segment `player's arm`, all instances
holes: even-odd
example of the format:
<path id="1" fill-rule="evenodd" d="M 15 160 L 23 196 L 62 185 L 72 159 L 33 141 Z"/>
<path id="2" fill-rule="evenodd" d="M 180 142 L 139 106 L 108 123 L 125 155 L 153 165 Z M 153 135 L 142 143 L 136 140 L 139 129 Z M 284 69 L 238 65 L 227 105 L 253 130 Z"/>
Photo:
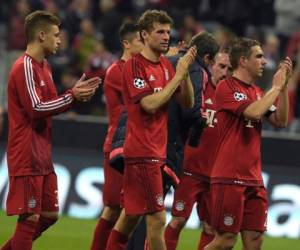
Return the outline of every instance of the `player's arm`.
<path id="1" fill-rule="evenodd" d="M 192 64 L 195 58 L 196 52 L 195 46 L 189 49 L 189 50 L 186 54 L 179 59 L 176 67 L 176 71 L 175 75 L 172 79 L 166 86 L 163 90 L 146 96 L 141 99 L 140 103 L 142 108 L 148 113 L 153 114 L 162 106 L 167 103 L 175 92 L 179 85 L 180 85 L 181 81 L 187 78 L 188 71 L 188 67 Z"/>
<path id="2" fill-rule="evenodd" d="M 292 69 L 292 63 L 290 59 L 286 58 L 279 68 L 275 74 L 273 78 L 272 87 L 261 99 L 256 101 L 252 103 L 245 109 L 243 113 L 244 117 L 249 119 L 258 120 L 262 118 L 269 110 L 278 98 L 279 96 L 279 106 L 275 111 L 269 118 L 270 122 L 275 125 L 281 127 L 286 126 L 287 122 L 288 108 L 288 99 L 286 87 L 286 83 L 288 79 L 288 75 L 289 75 Z"/>
<path id="3" fill-rule="evenodd" d="M 96 85 L 99 84 L 97 79 L 92 79 L 84 80 L 84 76 L 80 78 L 72 89 L 67 91 L 63 94 L 59 96 L 55 95 L 49 100 L 44 100 L 41 87 L 35 79 L 34 73 L 29 66 L 25 73 L 24 67 L 19 69 L 20 74 L 16 74 L 15 80 L 18 94 L 20 100 L 23 105 L 26 112 L 32 119 L 37 119 L 46 117 L 61 113 L 69 109 L 74 99 L 81 101 L 84 101 L 89 99 L 93 93 Z"/>
<path id="4" fill-rule="evenodd" d="M 176 94 L 176 100 L 182 107 L 187 108 L 192 108 L 194 104 L 194 92 L 193 85 L 191 81 L 190 76 L 191 75 L 187 74 L 187 78 L 183 81 L 182 80 L 180 91 L 179 90 Z"/>

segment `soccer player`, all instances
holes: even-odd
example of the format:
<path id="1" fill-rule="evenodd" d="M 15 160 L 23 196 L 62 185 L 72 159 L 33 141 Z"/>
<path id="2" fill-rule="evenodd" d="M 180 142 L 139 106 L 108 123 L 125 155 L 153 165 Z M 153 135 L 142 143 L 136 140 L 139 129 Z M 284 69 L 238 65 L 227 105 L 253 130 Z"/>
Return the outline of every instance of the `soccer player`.
<path id="1" fill-rule="evenodd" d="M 113 136 L 117 127 L 121 112 L 124 111 L 124 105 L 122 97 L 122 73 L 125 62 L 135 54 L 141 51 L 143 47 L 139 34 L 137 25 L 128 22 L 122 25 L 119 31 L 119 36 L 123 49 L 123 53 L 121 59 L 112 64 L 107 71 L 104 83 L 104 94 L 106 98 L 109 123 L 108 130 L 103 148 L 104 156 L 104 172 L 105 180 L 103 190 L 103 197 L 104 209 L 95 230 L 91 249 L 94 250 L 106 249 L 106 243 L 110 233 L 115 223 L 119 216 L 121 209 L 120 204 L 122 184 L 123 181 L 121 173 L 114 169 L 109 164 L 109 154 L 111 150 L 111 145 Z"/>
<path id="2" fill-rule="evenodd" d="M 193 88 L 188 75 L 188 67 L 193 62 L 197 52 L 193 46 L 178 62 L 175 74 L 171 63 L 161 54 L 167 51 L 169 43 L 172 20 L 165 11 L 147 10 L 140 18 L 138 24 L 144 47 L 141 53 L 128 60 L 124 66 L 123 96 L 126 109 L 128 115 L 126 135 L 124 147 L 125 166 L 124 177 L 124 208 L 115 226 L 110 235 L 106 248 L 110 250 L 119 249 L 125 249 L 128 239 L 141 216 L 145 215 L 146 219 L 147 235 L 150 250 L 161 250 L 165 249 L 163 234 L 165 222 L 165 214 L 163 202 L 163 192 L 161 168 L 165 164 L 166 154 L 167 132 L 167 104 L 171 97 L 175 94 L 179 103 L 188 107 L 193 106 Z"/>
<path id="3" fill-rule="evenodd" d="M 49 227 L 55 223 L 58 217 L 58 206 L 57 179 L 52 162 L 51 131 L 52 123 L 50 117 L 69 109 L 74 100 L 86 101 L 91 98 L 100 82 L 100 78 L 92 78 L 84 81 L 84 75 L 79 79 L 73 88 L 62 95 L 58 97 L 52 78 L 51 70 L 46 58 L 57 51 L 60 45 L 59 30 L 60 19 L 50 13 L 43 11 L 37 11 L 28 15 L 25 20 L 25 30 L 27 41 L 27 48 L 25 53 L 17 59 L 9 74 L 8 93 L 8 116 L 9 128 L 7 154 L 9 178 L 9 191 L 7 199 L 7 215 L 19 215 L 14 235 L 1 249 L 6 250 L 31 250 L 33 241 L 37 238 Z"/>
<path id="4" fill-rule="evenodd" d="M 210 171 L 213 163 L 214 152 L 216 147 L 217 131 L 215 125 L 217 121 L 215 117 L 216 112 L 215 93 L 215 89 L 217 85 L 227 74 L 230 66 L 229 57 L 227 52 L 218 52 L 214 59 L 214 63 L 211 68 L 211 77 L 207 78 L 202 92 L 203 96 L 203 113 L 206 118 L 207 126 L 204 130 L 198 147 L 192 147 L 187 143 L 185 146 L 183 162 L 183 170 L 179 185 L 175 191 L 172 209 L 172 218 L 165 231 L 165 238 L 168 250 L 175 250 L 177 246 L 180 233 L 187 221 L 191 213 L 194 204 L 197 202 L 201 212 L 201 217 L 204 226 L 200 243 L 197 249 L 204 249 L 204 246 L 210 242 L 214 238 L 213 231 L 209 225 L 209 213 L 208 200 Z M 205 46 L 201 46 L 204 41 L 199 40 L 198 44 L 200 51 L 214 45 L 209 43 Z M 204 53 L 203 56 L 208 54 Z"/>
<path id="5" fill-rule="evenodd" d="M 267 213 L 268 204 L 266 191 L 263 183 L 261 167 L 261 157 L 260 152 L 262 119 L 266 118 L 272 124 L 277 127 L 286 127 L 288 119 L 288 93 L 287 82 L 292 69 L 291 59 L 287 58 L 281 63 L 273 78 L 271 89 L 264 94 L 254 83 L 256 79 L 262 75 L 266 62 L 261 46 L 257 41 L 245 38 L 238 38 L 233 42 L 230 53 L 230 61 L 233 71 L 233 75 L 228 77 L 219 83 L 216 90 L 218 141 L 215 159 L 211 175 L 211 197 L 212 201 L 211 218 L 211 224 L 216 231 L 215 239 L 204 249 L 209 250 L 233 249 L 238 235 L 240 231 L 245 250 L 261 249 L 263 234 L 266 229 Z"/>

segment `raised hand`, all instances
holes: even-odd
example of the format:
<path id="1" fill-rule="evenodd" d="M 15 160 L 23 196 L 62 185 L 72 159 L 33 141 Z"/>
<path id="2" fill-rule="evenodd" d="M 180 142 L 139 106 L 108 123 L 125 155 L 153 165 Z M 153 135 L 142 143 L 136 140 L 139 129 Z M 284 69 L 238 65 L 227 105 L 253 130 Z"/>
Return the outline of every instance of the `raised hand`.
<path id="1" fill-rule="evenodd" d="M 79 101 L 86 102 L 90 100 L 95 93 L 96 90 L 99 86 L 101 82 L 101 78 L 97 77 L 95 77 L 88 79 L 85 80 L 86 75 L 84 73 L 78 81 L 77 81 L 75 85 L 72 89 L 72 91 L 76 100 Z"/>
<path id="2" fill-rule="evenodd" d="M 284 61 L 279 64 L 279 67 L 274 76 L 273 79 L 272 85 L 276 88 L 281 90 L 288 84 L 290 76 L 291 76 L 293 66 L 292 63 L 291 59 L 288 57 L 286 57 Z"/>
<path id="3" fill-rule="evenodd" d="M 186 78 L 188 71 L 189 66 L 193 63 L 196 57 L 197 53 L 196 47 L 194 46 L 188 50 L 186 54 L 179 59 L 177 64 L 176 67 L 176 75 L 182 79 Z"/>

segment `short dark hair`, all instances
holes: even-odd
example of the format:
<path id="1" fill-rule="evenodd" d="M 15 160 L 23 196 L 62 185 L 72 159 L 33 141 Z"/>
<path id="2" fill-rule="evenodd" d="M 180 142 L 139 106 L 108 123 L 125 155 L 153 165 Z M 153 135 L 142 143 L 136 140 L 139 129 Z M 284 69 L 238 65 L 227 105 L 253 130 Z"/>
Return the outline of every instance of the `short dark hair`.
<path id="1" fill-rule="evenodd" d="M 59 26 L 61 22 L 59 18 L 51 13 L 50 12 L 38 10 L 33 12 L 26 16 L 25 21 L 25 32 L 27 43 L 33 41 L 35 36 L 36 31 L 40 30 L 38 29 L 43 29 L 47 30 L 48 29 L 50 25 L 55 25 Z"/>
<path id="2" fill-rule="evenodd" d="M 129 41 L 134 37 L 131 35 L 135 35 L 139 30 L 138 26 L 135 23 L 131 22 L 126 22 L 124 23 L 123 23 L 119 30 L 119 38 L 121 43 L 125 40 L 129 40 Z"/>
<path id="3" fill-rule="evenodd" d="M 148 10 L 144 12 L 139 19 L 138 22 L 139 31 L 146 30 L 147 32 L 151 32 L 152 31 L 154 27 L 153 26 L 154 23 L 167 24 L 173 25 L 173 21 L 171 17 L 167 14 L 167 12 L 160 10 Z M 143 41 L 142 37 L 141 35 L 141 38 Z"/>
<path id="4" fill-rule="evenodd" d="M 199 56 L 202 60 L 205 55 L 208 55 L 210 60 L 213 60 L 215 56 L 218 52 L 220 48 L 220 47 L 217 41 L 213 36 L 213 35 L 207 32 L 201 32 L 192 37 L 192 38 L 189 45 L 191 47 L 196 45 L 198 57 Z"/>
<path id="5" fill-rule="evenodd" d="M 229 56 L 231 65 L 233 70 L 237 69 L 239 65 L 239 62 L 240 58 L 244 56 L 244 57 L 249 58 L 252 52 L 252 47 L 256 46 L 260 46 L 260 43 L 256 40 L 243 37 L 240 37 L 233 39 L 229 47 Z"/>

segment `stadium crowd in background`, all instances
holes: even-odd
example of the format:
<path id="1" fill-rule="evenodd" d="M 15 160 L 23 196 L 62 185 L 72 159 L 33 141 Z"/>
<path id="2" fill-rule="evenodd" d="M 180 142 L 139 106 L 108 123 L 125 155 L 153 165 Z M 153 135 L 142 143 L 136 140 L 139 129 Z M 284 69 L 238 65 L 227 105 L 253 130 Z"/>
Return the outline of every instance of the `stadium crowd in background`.
<path id="1" fill-rule="evenodd" d="M 104 211 L 95 229 L 92 249 L 106 249 L 110 250 L 125 249 L 129 240 L 141 217 L 145 217 L 147 239 L 146 249 L 176 249 L 179 234 L 189 216 L 193 204 L 198 203 L 199 216 L 206 223 L 198 249 L 229 249 L 234 246 L 237 235 L 240 231 L 245 249 L 260 249 L 263 233 L 266 228 L 267 202 L 261 174 L 260 158 L 261 118 L 266 117 L 275 127 L 285 127 L 288 122 L 289 91 L 297 91 L 299 64 L 292 75 L 292 61 L 288 58 L 279 63 L 284 53 L 280 48 L 287 46 L 294 61 L 299 58 L 296 32 L 289 41 L 287 35 L 273 30 L 262 38 L 259 30 L 252 27 L 255 22 L 246 11 L 240 11 L 234 20 L 228 16 L 238 7 L 243 10 L 243 3 L 233 0 L 226 5 L 211 1 L 191 1 L 192 10 L 178 12 L 179 8 L 187 5 L 182 2 L 165 0 L 144 2 L 140 4 L 124 1 L 31 1 L 23 0 L 14 2 L 12 15 L 7 15 L 10 32 L 8 38 L 7 67 L 17 59 L 9 76 L 8 95 L 9 121 L 8 162 L 10 185 L 7 203 L 7 214 L 19 216 L 15 233 L 2 249 L 31 249 L 33 241 L 56 222 L 58 214 L 57 195 L 57 182 L 51 159 L 51 122 L 48 117 L 69 110 L 74 100 L 87 103 L 96 92 L 96 96 L 89 105 L 73 105 L 72 117 L 77 114 L 106 114 L 106 102 L 109 118 L 109 132 L 104 146 L 105 162 Z M 184 151 L 186 158 L 177 165 L 185 167 L 173 205 L 173 218 L 165 232 L 166 245 L 163 237 L 165 222 L 163 176 L 164 166 L 169 155 L 167 144 L 170 140 L 168 120 L 168 104 L 173 97 L 181 106 L 192 110 L 192 123 L 182 129 L 183 146 L 188 141 Z M 127 115 L 126 133 L 123 148 L 125 166 L 123 178 L 109 166 L 109 156 L 114 132 L 124 109 Z M 190 45 L 185 52 L 175 50 L 176 56 L 166 58 L 171 41 L 171 34 L 175 42 L 182 41 Z M 38 148 L 28 148 L 20 138 L 29 133 L 34 143 L 40 144 Z M 193 141 L 193 124 L 198 132 L 204 130 L 203 141 Z M 170 7 L 169 13 L 176 17 L 172 29 L 173 20 L 165 11 L 145 10 L 150 7 L 166 8 Z M 265 94 L 253 82 L 264 75 L 262 88 L 269 89 Z M 214 135 L 209 133 L 215 122 L 218 128 L 218 140 L 214 143 Z M 260 5 L 255 1 L 247 8 L 254 11 L 268 2 L 262 1 Z M 132 20 L 138 18 L 138 25 L 122 26 L 123 20 Z M 210 151 L 209 159 L 201 158 L 200 149 Z M 59 19 L 48 13 L 54 13 L 62 18 L 62 30 L 59 36 Z M 15 192 L 16 186 L 26 186 L 25 193 Z M 53 78 L 49 64 L 44 59 L 51 54 L 56 54 L 49 59 L 53 71 Z M 104 92 L 98 89 L 101 77 L 105 83 Z M 275 1 L 276 11 L 280 11 L 281 1 Z M 38 11 L 28 15 L 35 8 L 45 9 L 50 12 Z M 121 46 L 116 31 L 121 26 Z M 54 86 L 54 81 L 62 94 L 57 96 Z M 251 37 L 264 41 L 263 46 Z M 227 11 L 226 16 L 220 13 L 220 8 Z M 244 34 L 251 38 L 235 38 Z M 120 61 L 115 60 L 123 50 Z M 207 162 L 199 164 L 198 157 Z M 78 73 L 85 72 L 78 81 Z M 223 23 L 212 22 L 211 17 Z M 262 18 L 261 24 L 270 24 Z M 229 66 L 234 70 L 227 75 Z M 246 21 L 246 29 L 240 25 Z M 27 123 L 35 125 L 28 129 Z M 62 45 L 59 53 L 54 52 Z M 22 24 L 25 19 L 25 33 Z M 204 30 L 211 30 L 214 36 Z M 265 68 L 270 71 L 263 75 Z M 263 26 L 262 31 L 270 31 Z M 114 185 L 115 180 L 121 185 Z M 205 167 L 213 167 L 211 171 Z"/>
<path id="2" fill-rule="evenodd" d="M 118 36 L 117 32 L 121 24 L 126 20 L 135 20 L 145 9 L 152 8 L 165 9 L 174 19 L 174 27 L 171 32 L 171 43 L 175 44 L 179 41 L 184 40 L 188 42 L 190 38 L 201 30 L 206 30 L 214 34 L 221 46 L 226 45 L 232 36 L 243 35 L 260 41 L 268 59 L 265 72 L 258 85 L 265 89 L 270 88 L 271 77 L 275 70 L 279 59 L 287 55 L 297 62 L 297 53 L 299 45 L 299 31 L 300 23 L 297 10 L 299 6 L 299 1 L 271 0 L 257 0 L 249 1 L 229 0 L 225 2 L 212 0 L 191 1 L 187 2 L 180 0 L 136 1 L 124 0 L 118 1 L 98 0 L 15 0 L 13 1 L 3 1 L 0 12 L 0 53 L 1 57 L 0 82 L 0 105 L 6 110 L 6 100 L 7 72 L 12 63 L 25 47 L 25 38 L 23 28 L 24 18 L 30 12 L 37 9 L 47 10 L 59 16 L 62 21 L 62 50 L 50 60 L 59 93 L 70 87 L 70 80 L 75 79 L 83 70 L 90 75 L 98 74 L 104 78 L 106 70 L 113 61 L 121 55 L 121 47 L 118 41 Z M 91 103 L 74 106 L 72 114 L 93 114 L 106 116 L 105 101 L 102 88 L 99 88 Z M 300 105 L 298 84 L 294 84 L 290 89 L 291 102 L 293 106 L 290 121 L 300 116 Z"/>

